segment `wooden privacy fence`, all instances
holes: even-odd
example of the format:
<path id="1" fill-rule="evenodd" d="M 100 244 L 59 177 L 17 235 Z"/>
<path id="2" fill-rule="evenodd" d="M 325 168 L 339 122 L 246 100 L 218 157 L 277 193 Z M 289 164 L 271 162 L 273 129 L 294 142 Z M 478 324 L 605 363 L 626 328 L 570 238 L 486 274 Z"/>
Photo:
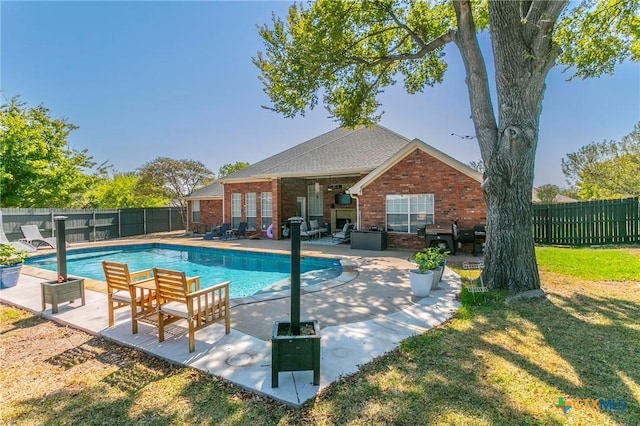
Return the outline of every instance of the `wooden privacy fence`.
<path id="1" fill-rule="evenodd" d="M 628 199 L 602 200 L 557 204 L 533 204 L 533 231 L 535 243 L 560 245 L 579 246 L 618 244 L 640 244 L 640 198 L 626 198 Z"/>
<path id="2" fill-rule="evenodd" d="M 2 227 L 9 240 L 13 241 L 23 237 L 20 229 L 20 225 L 37 225 L 44 237 L 50 237 L 55 235 L 54 216 L 66 216 L 65 229 L 66 241 L 73 242 L 92 241 L 149 234 L 160 232 L 167 232 L 186 229 L 181 218 L 185 212 L 185 208 L 175 207 L 161 207 L 159 208 L 102 209 L 82 209 L 10 208 L 2 209 Z"/>

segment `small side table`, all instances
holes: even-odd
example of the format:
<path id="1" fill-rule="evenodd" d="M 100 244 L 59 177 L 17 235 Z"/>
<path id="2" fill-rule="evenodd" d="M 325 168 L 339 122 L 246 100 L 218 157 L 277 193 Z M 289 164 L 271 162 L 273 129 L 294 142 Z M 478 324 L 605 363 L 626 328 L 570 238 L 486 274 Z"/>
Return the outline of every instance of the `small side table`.
<path id="1" fill-rule="evenodd" d="M 58 313 L 58 303 L 71 302 L 77 299 L 81 299 L 81 305 L 84 306 L 85 304 L 84 279 L 69 279 L 68 281 L 60 283 L 52 281 L 41 282 L 42 311 L 45 311 L 47 302 L 52 305 L 52 313 Z"/>

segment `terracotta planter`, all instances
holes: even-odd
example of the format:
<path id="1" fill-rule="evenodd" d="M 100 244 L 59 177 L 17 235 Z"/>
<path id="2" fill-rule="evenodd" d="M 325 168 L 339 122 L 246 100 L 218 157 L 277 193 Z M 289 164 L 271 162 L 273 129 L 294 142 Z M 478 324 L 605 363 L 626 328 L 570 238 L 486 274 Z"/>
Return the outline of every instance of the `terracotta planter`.
<path id="1" fill-rule="evenodd" d="M 429 270 L 423 273 L 422 273 L 417 270 L 410 270 L 409 273 L 412 292 L 413 296 L 418 297 L 427 297 L 431 291 L 434 275 L 433 271 Z"/>
<path id="2" fill-rule="evenodd" d="M 21 271 L 23 263 L 18 264 L 10 266 L 0 266 L 0 288 L 6 288 L 13 287 L 17 284 Z"/>

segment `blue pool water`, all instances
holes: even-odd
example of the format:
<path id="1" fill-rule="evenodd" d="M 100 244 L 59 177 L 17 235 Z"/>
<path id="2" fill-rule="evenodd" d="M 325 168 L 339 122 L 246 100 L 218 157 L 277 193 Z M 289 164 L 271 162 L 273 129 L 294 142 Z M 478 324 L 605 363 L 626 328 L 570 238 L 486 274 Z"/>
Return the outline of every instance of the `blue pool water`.
<path id="1" fill-rule="evenodd" d="M 187 276 L 200 276 L 201 287 L 207 287 L 223 281 L 230 281 L 230 297 L 234 298 L 248 296 L 260 291 L 273 284 L 290 277 L 290 257 L 286 255 L 207 248 L 188 247 L 165 244 L 145 244 L 134 246 L 117 246 L 106 248 L 74 250 L 67 251 L 67 271 L 69 275 L 84 277 L 104 281 L 104 275 L 101 262 L 105 260 L 129 264 L 129 270 L 133 271 L 155 267 L 184 271 Z M 322 279 L 331 279 L 341 274 L 342 270 L 339 260 L 308 257 L 302 257 L 300 268 L 302 274 L 322 271 Z M 30 257 L 25 264 L 43 269 L 57 271 L 56 255 Z M 304 284 L 304 275 L 301 282 Z"/>

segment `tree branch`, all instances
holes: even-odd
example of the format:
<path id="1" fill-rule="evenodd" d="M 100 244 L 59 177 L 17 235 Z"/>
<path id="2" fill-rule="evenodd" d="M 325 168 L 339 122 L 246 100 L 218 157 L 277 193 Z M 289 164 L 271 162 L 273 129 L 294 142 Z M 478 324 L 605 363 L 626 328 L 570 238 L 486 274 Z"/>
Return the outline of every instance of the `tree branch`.
<path id="1" fill-rule="evenodd" d="M 559 48 L 555 47 L 551 39 L 554 26 L 562 11 L 566 6 L 569 0 L 555 1 L 543 1 L 537 0 L 532 3 L 530 10 L 540 10 L 535 15 L 535 22 L 530 23 L 532 28 L 535 24 L 536 31 L 531 39 L 531 48 L 533 53 L 541 62 L 542 70 L 547 71 L 554 65 L 556 58 L 560 52 Z"/>
<path id="2" fill-rule="evenodd" d="M 354 61 L 370 66 L 374 66 L 385 63 L 396 62 L 403 60 L 415 59 L 419 59 L 423 57 L 427 54 L 441 47 L 454 40 L 455 30 L 450 30 L 428 43 L 423 43 L 421 48 L 418 52 L 393 55 L 388 55 L 383 57 L 373 58 L 353 58 Z"/>
<path id="3" fill-rule="evenodd" d="M 453 1 L 456 14 L 458 31 L 455 37 L 454 41 L 458 47 L 462 57 L 467 76 L 466 80 L 469 93 L 471 112 L 483 159 L 487 164 L 490 160 L 494 149 L 493 142 L 498 141 L 496 120 L 492 105 L 487 73 L 482 54 L 477 41 L 475 25 L 473 21 L 471 6 L 468 0 Z"/>

